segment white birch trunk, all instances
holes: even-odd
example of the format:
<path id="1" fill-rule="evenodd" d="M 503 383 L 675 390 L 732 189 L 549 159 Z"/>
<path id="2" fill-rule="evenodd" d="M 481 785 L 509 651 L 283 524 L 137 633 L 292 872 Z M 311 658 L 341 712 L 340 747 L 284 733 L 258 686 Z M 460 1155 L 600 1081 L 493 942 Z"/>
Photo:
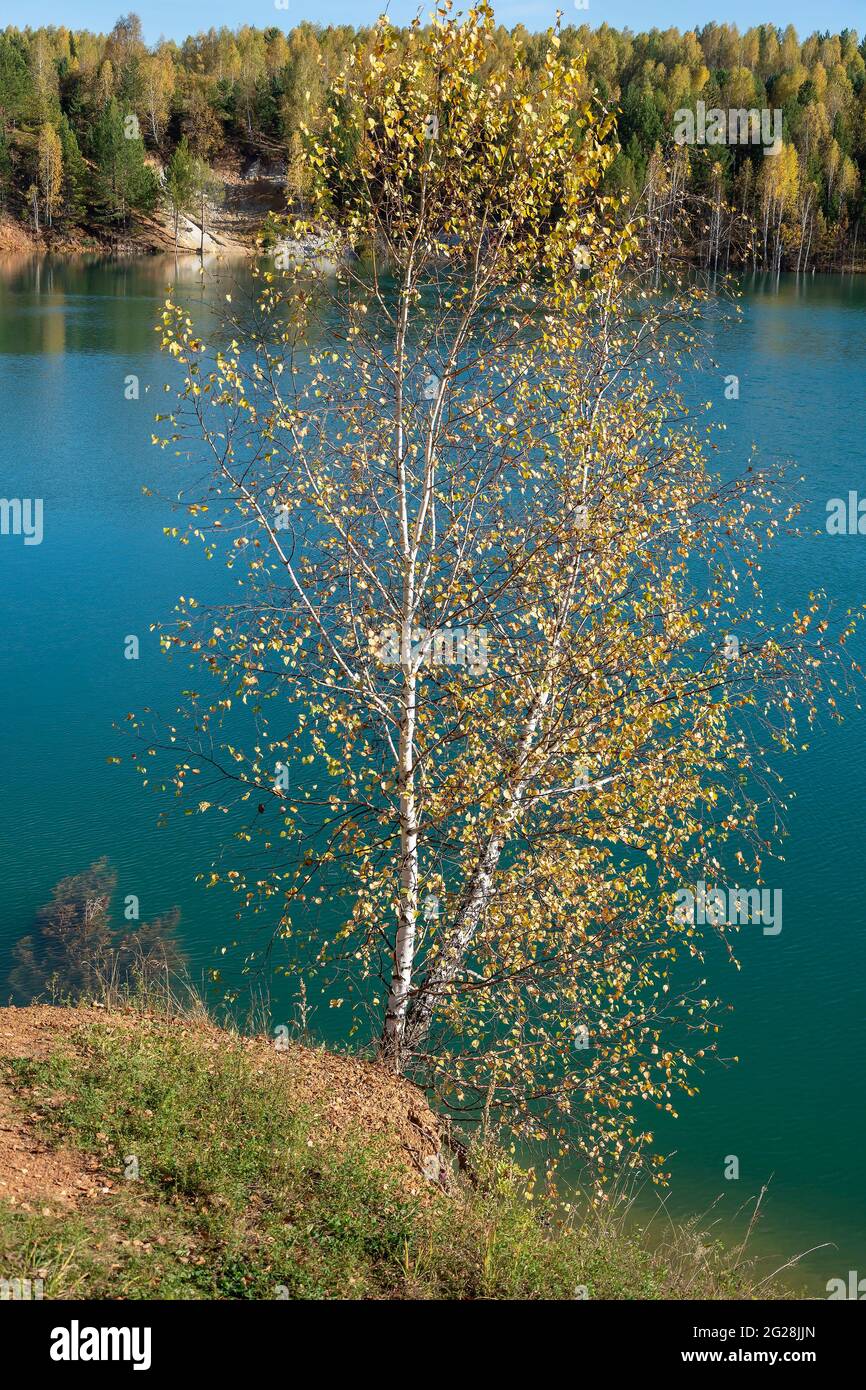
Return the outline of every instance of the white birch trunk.
<path id="1" fill-rule="evenodd" d="M 402 559 L 404 568 L 401 620 L 401 662 L 403 674 L 398 760 L 398 784 L 400 827 L 400 891 L 393 968 L 383 1028 L 382 1049 L 386 1061 L 397 1070 L 403 1063 L 405 1027 L 412 985 L 417 929 L 418 887 L 418 820 L 414 777 L 417 677 L 411 646 L 411 638 L 415 609 L 415 551 L 410 541 L 409 502 L 405 462 L 403 415 L 403 379 L 409 303 L 413 278 L 413 259 L 410 255 L 403 287 L 395 354 L 395 464 Z"/>

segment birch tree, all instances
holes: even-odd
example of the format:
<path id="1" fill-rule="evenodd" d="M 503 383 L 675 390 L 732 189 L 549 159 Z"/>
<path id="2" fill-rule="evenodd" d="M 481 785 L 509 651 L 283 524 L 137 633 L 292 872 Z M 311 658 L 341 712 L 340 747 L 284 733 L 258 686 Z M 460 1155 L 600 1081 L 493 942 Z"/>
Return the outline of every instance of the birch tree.
<path id="1" fill-rule="evenodd" d="M 141 60 L 143 101 L 142 114 L 149 125 L 152 141 L 158 148 L 170 113 L 171 102 L 176 83 L 175 70 L 168 47 L 161 47 L 156 53 L 147 55 Z"/>
<path id="2" fill-rule="evenodd" d="M 830 638 L 817 596 L 781 626 L 761 611 L 759 556 L 787 515 L 769 478 L 720 478 L 706 464 L 704 437 L 667 376 L 698 344 L 701 298 L 691 284 L 658 274 L 657 249 L 646 263 L 627 211 L 601 189 L 616 148 L 611 118 L 587 96 L 582 62 L 562 59 L 554 31 L 536 65 L 517 47 L 508 77 L 484 77 L 495 34 L 491 11 L 480 6 L 459 23 L 443 9 L 430 27 L 400 35 L 383 20 L 331 89 L 323 130 L 305 140 L 316 213 L 287 229 L 355 252 L 327 272 L 278 262 L 263 269 L 250 311 L 232 302 L 206 345 L 182 304 L 165 302 L 162 343 L 184 373 L 180 397 L 154 441 L 176 451 L 189 527 L 180 537 L 225 558 L 240 586 L 237 602 L 206 608 L 186 597 L 160 638 L 201 668 L 182 715 L 167 727 L 133 720 L 148 748 L 136 762 L 148 782 L 169 757 L 165 784 L 195 812 L 231 818 L 239 853 L 222 856 L 207 878 L 236 892 L 239 913 L 261 917 L 278 970 L 318 969 L 358 1031 L 371 1028 L 385 1063 L 421 1078 L 459 1114 L 497 1114 L 519 1135 L 578 1146 L 601 1174 L 653 1147 L 644 1102 L 669 1112 L 714 1048 L 715 1016 L 700 975 L 701 929 L 674 912 L 676 889 L 734 865 L 757 882 L 779 822 L 772 750 L 796 743 L 798 708 L 815 717 L 814 673 Z M 201 490 L 203 450 L 212 480 Z"/>
<path id="3" fill-rule="evenodd" d="M 59 203 L 63 178 L 63 165 L 60 138 L 52 125 L 45 123 L 40 130 L 38 140 L 39 185 L 42 195 L 46 223 L 49 227 L 53 225 L 54 216 Z"/>

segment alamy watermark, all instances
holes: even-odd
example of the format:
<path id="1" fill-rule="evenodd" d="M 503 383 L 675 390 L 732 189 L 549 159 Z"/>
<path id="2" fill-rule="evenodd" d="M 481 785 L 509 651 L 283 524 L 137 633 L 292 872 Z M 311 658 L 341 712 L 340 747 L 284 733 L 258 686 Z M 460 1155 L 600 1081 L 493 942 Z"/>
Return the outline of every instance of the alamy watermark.
<path id="1" fill-rule="evenodd" d="M 26 1279 L 17 1278 L 9 1279 L 2 1277 L 0 1281 L 0 1301 L 21 1301 L 42 1300 L 44 1296 L 44 1282 L 42 1278 Z"/>
<path id="2" fill-rule="evenodd" d="M 860 1278 L 857 1271 L 849 1270 L 847 1280 L 839 1277 L 830 1279 L 826 1285 L 828 1300 L 850 1300 L 863 1301 L 866 1297 L 866 1278 Z"/>
<path id="3" fill-rule="evenodd" d="M 92 1361 L 131 1362 L 134 1371 L 150 1369 L 151 1363 L 152 1328 L 147 1327 L 127 1327 L 83 1326 L 74 1318 L 69 1326 L 57 1326 L 51 1331 L 50 1359 L 55 1362 Z"/>
<path id="4" fill-rule="evenodd" d="M 674 920 L 680 923 L 715 926 L 751 923 L 761 924 L 764 935 L 778 936 L 782 929 L 782 889 L 708 888 L 703 881 L 699 881 L 695 891 L 687 887 L 675 891 Z"/>
<path id="5" fill-rule="evenodd" d="M 0 498 L 0 535 L 4 536 L 8 535 L 23 536 L 25 545 L 41 545 L 43 538 L 43 498 Z"/>
<path id="6" fill-rule="evenodd" d="M 483 673 L 488 667 L 487 629 L 471 627 L 446 627 L 433 631 L 421 627 L 405 628 L 401 631 L 397 626 L 390 626 L 373 639 L 376 658 L 384 665 L 419 666 L 423 664 L 464 667 L 475 675 Z"/>
<path id="7" fill-rule="evenodd" d="M 849 490 L 846 498 L 830 498 L 826 504 L 827 514 L 825 524 L 827 533 L 831 535 L 866 535 L 866 497 L 861 498 L 855 490 Z"/>
<path id="8" fill-rule="evenodd" d="M 763 155 L 778 155 L 782 146 L 782 122 L 783 114 L 781 109 L 732 108 L 728 109 L 712 108 L 708 111 L 704 102 L 698 99 L 695 112 L 688 108 L 679 108 L 674 115 L 674 139 L 677 144 L 702 145 L 763 145 Z"/>

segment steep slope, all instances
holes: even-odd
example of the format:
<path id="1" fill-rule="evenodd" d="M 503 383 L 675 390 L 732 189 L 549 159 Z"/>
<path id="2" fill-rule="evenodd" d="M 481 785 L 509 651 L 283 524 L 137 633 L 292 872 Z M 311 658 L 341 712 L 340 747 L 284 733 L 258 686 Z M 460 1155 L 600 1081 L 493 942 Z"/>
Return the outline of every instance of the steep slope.
<path id="1" fill-rule="evenodd" d="M 611 1208 L 566 1212 L 490 1139 L 471 1145 L 464 1170 L 448 1162 L 443 1127 L 418 1089 L 372 1062 L 272 1038 L 241 1037 L 216 1026 L 202 1014 L 174 1018 L 137 1009 L 0 1008 L 0 1296 L 109 1299 L 525 1299 L 753 1297 L 741 1249 L 730 1255 L 690 1223 L 653 1248 Z M 764 1282 L 759 1297 L 774 1296 Z"/>

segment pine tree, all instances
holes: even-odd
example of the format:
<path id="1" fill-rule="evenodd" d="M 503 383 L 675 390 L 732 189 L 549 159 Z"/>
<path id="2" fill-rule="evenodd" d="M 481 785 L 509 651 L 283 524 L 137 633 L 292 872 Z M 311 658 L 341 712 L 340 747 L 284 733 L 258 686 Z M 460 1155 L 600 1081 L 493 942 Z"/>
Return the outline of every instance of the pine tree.
<path id="1" fill-rule="evenodd" d="M 175 255 L 178 251 L 179 223 L 181 214 L 189 208 L 194 196 L 194 159 L 190 151 L 187 139 L 183 136 L 172 155 L 166 170 L 165 193 L 174 219 Z"/>
<path id="2" fill-rule="evenodd" d="M 7 137 L 0 126 L 0 210 L 5 209 L 8 203 L 12 185 L 12 166 Z"/>
<path id="3" fill-rule="evenodd" d="M 87 166 L 81 154 L 76 136 L 65 114 L 61 114 L 59 126 L 59 136 L 62 154 L 63 176 L 60 204 L 63 219 L 73 225 L 80 225 L 86 220 L 87 202 Z"/>
<path id="4" fill-rule="evenodd" d="M 29 85 L 27 64 L 19 45 L 11 34 L 0 34 L 0 133 L 5 134 L 22 116 L 25 109 Z"/>
<path id="5" fill-rule="evenodd" d="M 143 143 L 140 136 L 129 129 L 116 100 L 112 98 L 102 111 L 93 132 L 92 147 L 97 169 L 94 184 L 94 196 L 99 213 L 106 222 L 126 225 L 132 210 L 151 211 L 156 201 L 158 189 L 155 175 L 145 162 Z"/>
<path id="6" fill-rule="evenodd" d="M 200 224 L 200 255 L 204 257 L 204 244 L 208 204 L 219 198 L 223 190 L 223 185 L 204 160 L 197 158 L 192 161 L 191 195 Z"/>

